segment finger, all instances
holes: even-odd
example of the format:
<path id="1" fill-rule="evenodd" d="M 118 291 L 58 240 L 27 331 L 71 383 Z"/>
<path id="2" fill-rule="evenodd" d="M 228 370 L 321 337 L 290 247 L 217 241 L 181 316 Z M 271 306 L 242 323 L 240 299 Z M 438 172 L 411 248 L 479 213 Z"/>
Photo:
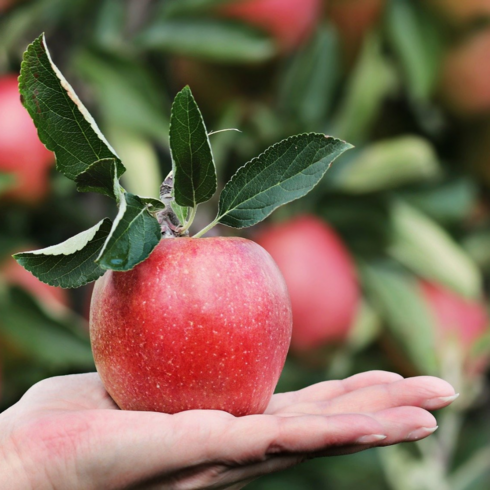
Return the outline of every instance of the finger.
<path id="1" fill-rule="evenodd" d="M 298 403 L 280 410 L 278 414 L 287 415 L 291 412 L 296 413 L 312 413 L 328 415 L 338 413 L 371 413 L 398 406 L 414 406 L 432 410 L 442 408 L 450 404 L 457 397 L 452 386 L 445 381 L 434 377 L 423 376 L 395 381 L 391 383 L 374 385 L 348 392 L 330 400 L 312 403 Z"/>
<path id="2" fill-rule="evenodd" d="M 354 444 L 357 439 L 367 434 L 379 434 L 383 427 L 371 416 L 351 414 L 328 417 L 311 415 L 291 418 L 283 418 L 266 415 L 260 415 L 237 418 L 223 412 L 204 411 L 184 412 L 175 416 L 155 413 L 114 411 L 98 411 L 98 419 L 91 421 L 90 428 L 93 432 L 93 441 L 82 441 L 78 444 L 77 465 L 81 474 L 90 475 L 91 483 L 96 487 L 96 481 L 115 481 L 118 487 L 126 487 L 154 476 L 166 477 L 187 468 L 208 464 L 223 463 L 230 467 L 247 466 L 262 462 L 270 455 L 300 455 L 322 450 L 331 445 Z"/>
<path id="3" fill-rule="evenodd" d="M 390 383 L 404 379 L 399 374 L 383 371 L 369 371 L 352 376 L 343 380 L 336 380 L 321 382 L 298 391 L 274 395 L 265 413 L 272 413 L 294 404 L 313 402 L 331 399 L 350 392 L 373 385 Z"/>

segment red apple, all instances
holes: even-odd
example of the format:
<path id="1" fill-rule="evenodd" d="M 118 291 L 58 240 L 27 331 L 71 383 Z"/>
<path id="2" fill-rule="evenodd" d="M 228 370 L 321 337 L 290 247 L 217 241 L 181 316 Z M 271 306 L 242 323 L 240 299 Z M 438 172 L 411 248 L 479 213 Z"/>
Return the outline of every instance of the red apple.
<path id="1" fill-rule="evenodd" d="M 301 44 L 311 35 L 320 16 L 322 4 L 322 0 L 236 0 L 220 7 L 218 11 L 220 16 L 241 20 L 263 30 L 273 36 L 283 51 L 292 51 Z"/>
<path id="2" fill-rule="evenodd" d="M 305 215 L 281 224 L 265 229 L 255 240 L 268 251 L 276 262 L 283 274 L 290 294 L 293 314 L 293 330 L 291 344 L 291 350 L 299 353 L 331 343 L 344 341 L 349 333 L 360 299 L 360 293 L 354 263 L 347 249 L 335 231 L 321 220 L 313 216 Z"/>
<path id="3" fill-rule="evenodd" d="M 436 345 L 442 352 L 449 342 L 456 342 L 460 347 L 468 372 L 481 371 L 487 362 L 483 359 L 468 359 L 475 342 L 488 333 L 489 321 L 486 309 L 482 302 L 466 299 L 438 284 L 421 281 L 420 288 L 429 308 L 436 328 Z"/>
<path id="4" fill-rule="evenodd" d="M 353 63 L 361 47 L 366 35 L 376 24 L 380 19 L 385 7 L 386 0 L 329 0 L 326 7 L 327 18 L 337 27 L 339 36 L 341 40 L 345 59 L 349 65 Z"/>
<path id="5" fill-rule="evenodd" d="M 490 112 L 490 65 L 488 61 L 490 50 L 490 28 L 470 37 L 450 49 L 445 57 L 441 76 L 440 89 L 442 99 L 453 112 L 463 116 L 474 116 Z"/>
<path id="6" fill-rule="evenodd" d="M 47 150 L 38 138 L 37 131 L 32 120 L 20 101 L 17 77 L 13 75 L 8 75 L 0 78 L 0 172 L 12 173 L 18 182 L 13 189 L 6 193 L 1 197 L 24 202 L 35 203 L 42 199 L 48 191 L 48 172 L 54 161 L 53 153 Z"/>
<path id="7" fill-rule="evenodd" d="M 57 313 L 64 312 L 70 303 L 67 290 L 51 286 L 42 282 L 25 269 L 12 258 L 8 258 L 0 267 L 0 277 L 8 284 L 18 286 L 24 289 L 50 310 Z"/>
<path id="8" fill-rule="evenodd" d="M 163 239 L 147 259 L 128 272 L 109 271 L 95 283 L 90 314 L 90 334 L 96 366 L 106 389 L 121 409 L 174 413 L 191 409 L 214 409 L 227 411 L 237 416 L 263 412 L 272 396 L 286 357 L 291 335 L 291 308 L 286 286 L 277 266 L 267 252 L 255 243 L 241 238 L 177 238 Z"/>

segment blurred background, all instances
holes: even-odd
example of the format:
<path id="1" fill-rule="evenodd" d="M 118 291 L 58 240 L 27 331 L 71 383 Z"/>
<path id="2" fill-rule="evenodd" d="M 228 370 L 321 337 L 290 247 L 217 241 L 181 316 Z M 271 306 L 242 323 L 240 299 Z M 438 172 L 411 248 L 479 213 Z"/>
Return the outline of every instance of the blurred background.
<path id="1" fill-rule="evenodd" d="M 258 241 L 272 254 L 285 276 L 293 302 L 294 330 L 291 351 L 277 390 L 295 390 L 320 380 L 341 378 L 370 369 L 387 369 L 409 376 L 430 373 L 453 383 L 461 395 L 454 405 L 437 415 L 440 429 L 426 441 L 311 462 L 251 484 L 250 489 L 483 490 L 490 488 L 489 307 L 490 267 L 490 0 L 0 0 L 0 320 L 1 410 L 11 405 L 35 382 L 49 376 L 94 370 L 88 337 L 90 286 L 70 291 L 45 286 L 14 262 L 11 253 L 57 244 L 116 212 L 111 201 L 99 195 L 77 194 L 74 183 L 55 172 L 53 155 L 40 144 L 29 116 L 20 104 L 16 81 L 24 49 L 43 31 L 55 62 L 64 73 L 128 168 L 123 184 L 131 192 L 157 197 L 160 183 L 171 168 L 168 144 L 168 121 L 172 97 L 189 83 L 210 131 L 235 128 L 210 137 L 221 183 L 251 158 L 282 138 L 307 131 L 323 132 L 349 141 L 356 147 L 340 158 L 310 195 L 277 211 L 268 221 L 240 234 Z M 216 211 L 216 199 L 199 207 L 196 231 L 212 220 Z M 221 228 L 218 234 L 237 234 L 236 230 Z"/>

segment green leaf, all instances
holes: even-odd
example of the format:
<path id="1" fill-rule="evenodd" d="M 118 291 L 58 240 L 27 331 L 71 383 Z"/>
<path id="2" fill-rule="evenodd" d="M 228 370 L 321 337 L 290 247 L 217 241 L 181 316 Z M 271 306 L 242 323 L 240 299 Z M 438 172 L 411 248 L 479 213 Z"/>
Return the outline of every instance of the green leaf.
<path id="1" fill-rule="evenodd" d="M 366 38 L 359 59 L 347 84 L 345 94 L 334 122 L 334 128 L 330 132 L 356 144 L 366 140 L 387 96 L 395 91 L 397 81 L 395 71 L 388 61 L 382 50 L 381 40 L 375 35 L 371 35 Z"/>
<path id="2" fill-rule="evenodd" d="M 70 179 L 75 180 L 77 176 L 84 172 L 94 163 L 100 160 L 111 158 L 117 162 L 119 176 L 123 174 L 124 168 L 117 155 L 100 131 L 92 117 L 77 96 L 72 88 L 52 61 L 43 34 L 32 43 L 24 54 L 19 81 L 19 86 L 23 103 L 31 116 L 38 130 L 39 137 L 48 149 L 55 152 L 57 161 L 57 169 Z"/>
<path id="3" fill-rule="evenodd" d="M 0 172 L 0 195 L 15 186 L 17 179 L 15 175 L 10 173 L 6 173 Z"/>
<path id="4" fill-rule="evenodd" d="M 231 3 L 236 0 L 169 0 L 161 4 L 160 15 L 169 17 L 174 16 L 191 15 L 196 14 L 207 13 L 218 7 L 227 3 Z"/>
<path id="5" fill-rule="evenodd" d="M 217 185 L 216 169 L 206 128 L 200 111 L 193 97 L 189 87 L 185 87 L 175 98 L 172 107 L 170 127 L 170 145 L 174 169 L 174 192 L 175 200 L 180 206 L 195 207 L 199 204 L 210 199 L 216 191 Z"/>
<path id="6" fill-rule="evenodd" d="M 439 77 L 444 45 L 442 36 L 437 24 L 433 21 L 425 9 L 409 0 L 397 0 L 388 4 L 386 20 L 388 38 L 401 63 L 408 89 L 413 100 L 427 100 L 431 95 Z"/>
<path id="7" fill-rule="evenodd" d="M 313 128 L 324 122 L 334 102 L 334 98 L 340 77 L 341 69 L 339 40 L 335 29 L 331 27 L 323 27 L 318 30 L 316 35 L 305 49 L 298 52 L 293 59 L 281 80 L 281 84 L 279 88 L 279 104 L 282 110 L 299 120 L 303 124 Z"/>
<path id="8" fill-rule="evenodd" d="M 171 202 L 171 207 L 173 211 L 182 225 L 186 222 L 189 214 L 189 208 L 180 206 L 174 201 Z"/>
<path id="9" fill-rule="evenodd" d="M 76 334 L 62 322 L 46 315 L 34 299 L 20 288 L 12 288 L 9 292 L 7 299 L 0 302 L 0 334 L 8 343 L 13 345 L 32 360 L 40 362 L 56 369 L 82 369 L 93 370 L 94 366 L 89 339 Z"/>
<path id="10" fill-rule="evenodd" d="M 77 184 L 77 190 L 81 192 L 93 192 L 100 193 L 117 200 L 119 199 L 120 192 L 118 183 L 119 179 L 117 163 L 114 158 L 107 158 L 96 162 L 87 168 L 87 170 L 77 176 L 75 180 Z"/>
<path id="11" fill-rule="evenodd" d="M 465 251 L 448 234 L 443 228 L 417 209 L 400 200 L 395 200 L 391 207 L 391 220 L 393 229 L 391 243 L 388 250 L 391 256 L 419 275 L 429 280 L 440 283 L 468 298 L 480 298 L 482 283 L 481 274 L 477 266 Z"/>
<path id="12" fill-rule="evenodd" d="M 77 235 L 58 245 L 35 251 L 19 253 L 13 256 L 22 266 L 43 282 L 54 286 L 66 288 L 76 288 L 93 281 L 104 274 L 105 270 L 101 268 L 94 262 L 100 252 L 111 229 L 111 221 L 106 218 L 93 227 Z"/>
<path id="13" fill-rule="evenodd" d="M 130 193 L 123 193 L 120 200 L 119 211 L 105 244 L 96 261 L 104 269 L 109 269 L 119 271 L 127 271 L 146 259 L 159 242 L 161 238 L 161 231 L 159 223 L 148 211 L 148 204 L 141 198 Z"/>
<path id="14" fill-rule="evenodd" d="M 329 185 L 348 193 L 359 194 L 384 190 L 419 181 L 428 180 L 442 174 L 435 150 L 429 141 L 418 136 L 406 135 L 373 143 L 354 154 L 350 160 L 343 165 L 335 168 L 329 180 Z"/>
<path id="15" fill-rule="evenodd" d="M 276 48 L 273 41 L 266 35 L 247 26 L 224 20 L 218 20 L 206 18 L 182 18 L 173 19 L 157 20 L 138 36 L 135 41 L 136 45 L 146 49 L 156 49 L 173 54 L 186 55 L 211 61 L 238 63 L 243 62 L 254 63 L 267 61 L 276 54 Z"/>
<path id="16" fill-rule="evenodd" d="M 119 148 L 111 133 L 107 133 L 107 126 L 112 127 L 123 128 L 134 137 L 134 132 L 139 136 L 143 135 L 168 147 L 168 131 L 169 123 L 167 113 L 169 104 L 162 89 L 161 83 L 155 81 L 140 60 L 126 52 L 118 54 L 104 50 L 90 49 L 86 48 L 77 53 L 72 62 L 79 76 L 88 84 L 95 94 L 97 105 L 101 114 L 102 126 L 115 149 L 119 152 Z M 121 159 L 128 165 L 124 154 L 121 150 Z"/>
<path id="17" fill-rule="evenodd" d="M 368 296 L 386 321 L 386 325 L 399 346 L 403 349 L 420 372 L 426 374 L 438 374 L 438 363 L 435 353 L 435 327 L 430 313 L 415 280 L 407 274 L 387 263 L 374 263 L 370 264 L 363 264 L 360 269 Z"/>
<path id="18" fill-rule="evenodd" d="M 318 183 L 334 160 L 352 146 L 346 142 L 320 134 L 311 133 L 291 137 L 274 145 L 239 169 L 229 182 L 225 186 L 220 197 L 217 221 L 222 224 L 233 227 L 240 228 L 251 226 L 263 220 L 277 208 L 282 205 L 304 196 Z"/>

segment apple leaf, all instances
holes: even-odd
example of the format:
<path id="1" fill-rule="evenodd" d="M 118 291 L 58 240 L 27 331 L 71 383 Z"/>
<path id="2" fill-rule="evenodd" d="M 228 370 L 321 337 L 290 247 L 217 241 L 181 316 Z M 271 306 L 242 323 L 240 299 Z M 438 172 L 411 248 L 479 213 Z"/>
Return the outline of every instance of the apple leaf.
<path id="1" fill-rule="evenodd" d="M 220 196 L 218 215 L 216 221 L 221 224 L 237 228 L 242 228 L 252 226 L 264 219 L 280 206 L 306 195 L 320 181 L 334 159 L 353 146 L 345 142 L 322 134 L 310 133 L 290 137 L 270 147 L 263 153 L 240 168 L 228 183 L 224 187 Z"/>
<path id="2" fill-rule="evenodd" d="M 118 168 L 116 160 L 113 158 L 108 158 L 106 159 L 98 160 L 91 165 L 82 173 L 78 175 L 75 179 L 77 186 L 77 190 L 81 192 L 94 192 L 103 194 L 116 200 L 119 200 L 120 190 Z"/>
<path id="3" fill-rule="evenodd" d="M 86 171 L 96 162 L 106 159 L 115 159 L 118 168 L 117 175 L 122 175 L 125 169 L 116 153 L 100 131 L 95 122 L 72 88 L 52 61 L 43 34 L 31 44 L 24 54 L 19 81 L 22 102 L 28 111 L 38 130 L 39 137 L 49 150 L 55 152 L 57 163 L 57 169 L 67 177 L 73 180 Z M 104 183 L 111 183 L 110 165 L 98 166 L 98 172 L 108 171 L 109 175 L 102 179 Z M 110 194 L 113 186 L 109 185 L 102 193 Z"/>
<path id="4" fill-rule="evenodd" d="M 213 19 L 204 17 L 188 17 L 184 18 L 157 19 L 135 38 L 135 44 L 142 48 L 162 51 L 173 54 L 193 57 L 216 62 L 228 63 L 254 63 L 267 61 L 276 55 L 277 49 L 272 39 L 261 31 L 239 23 L 226 20 Z"/>
<path id="5" fill-rule="evenodd" d="M 49 285 L 66 288 L 76 288 L 93 281 L 104 274 L 105 270 L 95 263 L 95 259 L 99 254 L 111 229 L 111 221 L 107 217 L 93 227 L 57 245 L 34 251 L 19 253 L 13 256 L 21 265 L 39 279 Z"/>
<path id="6" fill-rule="evenodd" d="M 170 145 L 173 163 L 174 193 L 175 200 L 180 206 L 189 207 L 195 207 L 199 204 L 210 199 L 216 191 L 217 185 L 217 179 L 215 166 L 207 131 L 200 111 L 194 99 L 190 89 L 187 85 L 182 91 L 177 94 L 172 105 L 170 124 Z"/>
<path id="7" fill-rule="evenodd" d="M 138 196 L 126 192 L 121 195 L 118 214 L 102 250 L 96 260 L 101 268 L 119 271 L 127 271 L 146 259 L 159 242 L 161 238 L 161 229 L 159 223 L 150 213 L 146 201 Z"/>

